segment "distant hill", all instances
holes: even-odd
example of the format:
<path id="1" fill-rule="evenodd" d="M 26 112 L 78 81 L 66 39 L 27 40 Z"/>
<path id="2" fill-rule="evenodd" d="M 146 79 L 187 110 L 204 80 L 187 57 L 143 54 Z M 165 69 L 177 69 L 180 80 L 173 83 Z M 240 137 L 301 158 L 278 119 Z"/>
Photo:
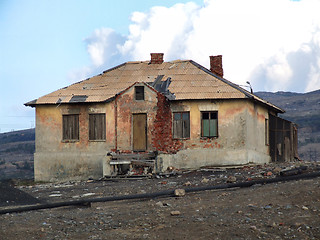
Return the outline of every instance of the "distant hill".
<path id="1" fill-rule="evenodd" d="M 33 154 L 35 150 L 35 129 L 28 129 L 28 130 L 8 132 L 9 133 L 1 133 L 0 136 L 0 179 L 17 178 L 25 179 L 29 178 L 33 178 Z"/>
<path id="2" fill-rule="evenodd" d="M 256 92 L 255 94 L 260 97 L 287 111 L 283 114 L 278 115 L 297 124 L 298 124 L 299 152 L 300 159 L 312 161 L 316 160 L 320 161 L 320 90 L 311 92 L 305 93 L 281 92 L 277 92 L 273 93 L 269 92 Z"/>

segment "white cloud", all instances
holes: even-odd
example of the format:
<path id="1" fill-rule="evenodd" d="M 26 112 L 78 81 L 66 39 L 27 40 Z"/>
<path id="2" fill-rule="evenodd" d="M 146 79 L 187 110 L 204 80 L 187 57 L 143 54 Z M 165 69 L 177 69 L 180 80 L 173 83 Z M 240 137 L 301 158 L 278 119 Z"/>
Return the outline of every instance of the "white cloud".
<path id="1" fill-rule="evenodd" d="M 298 1 L 284 0 L 204 0 L 203 7 L 191 2 L 184 4 L 176 4 L 171 7 L 153 7 L 146 12 L 134 12 L 131 17 L 132 23 L 129 27 L 129 36 L 121 36 L 111 29 L 104 28 L 96 30 L 86 41 L 88 45 L 88 52 L 92 60 L 93 68 L 111 67 L 124 61 L 135 60 L 148 60 L 151 52 L 165 52 L 165 60 L 182 59 L 192 59 L 209 68 L 209 55 L 222 54 L 225 77 L 233 82 L 241 84 L 249 80 L 253 86 L 254 90 L 287 90 L 300 92 L 314 90 L 320 87 L 319 79 L 320 65 L 320 15 L 318 11 L 320 7 L 320 0 L 302 0 Z"/>
<path id="2" fill-rule="evenodd" d="M 118 45 L 119 45 L 123 44 L 124 38 L 124 37 L 119 34 L 116 33 L 113 29 L 107 28 L 102 28 L 100 29 L 96 29 L 92 35 L 89 38 L 85 39 L 85 40 L 87 44 L 87 49 L 90 56 L 95 67 L 99 67 L 103 65 L 103 64 L 107 62 L 112 61 L 119 56 Z"/>

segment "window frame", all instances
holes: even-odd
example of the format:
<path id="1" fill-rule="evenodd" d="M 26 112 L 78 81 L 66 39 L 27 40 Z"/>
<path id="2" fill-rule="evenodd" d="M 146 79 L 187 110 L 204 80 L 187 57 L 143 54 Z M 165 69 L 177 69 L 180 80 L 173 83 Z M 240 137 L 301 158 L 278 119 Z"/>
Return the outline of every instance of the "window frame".
<path id="1" fill-rule="evenodd" d="M 79 115 L 81 114 L 63 114 L 62 117 L 62 141 L 65 142 L 78 142 L 80 139 L 80 125 L 79 127 L 80 122 Z M 73 126 L 69 126 L 72 124 L 73 121 Z"/>
<path id="2" fill-rule="evenodd" d="M 144 86 L 135 86 L 135 100 L 138 101 L 144 101 L 145 99 L 145 90 Z"/>
<path id="3" fill-rule="evenodd" d="M 173 113 L 172 128 L 172 135 L 173 139 L 190 139 L 190 131 L 191 133 L 190 124 L 190 112 L 188 111 L 184 111 L 180 112 L 175 112 Z M 178 131 L 175 126 L 179 120 L 181 122 L 177 124 L 181 124 L 182 125 L 178 127 L 181 128 L 181 136 L 178 136 Z M 175 117 L 176 115 L 180 115 L 180 119 L 176 120 Z M 188 114 L 184 116 L 186 116 L 189 118 L 187 119 L 183 119 L 184 114 Z M 187 124 L 187 125 L 184 124 L 188 123 Z M 185 131 L 186 130 L 188 131 Z"/>
<path id="4" fill-rule="evenodd" d="M 218 138 L 219 136 L 218 125 L 219 127 L 218 120 L 218 111 L 201 111 L 201 116 L 200 114 L 201 120 L 200 118 L 201 124 L 201 138 Z M 204 120 L 209 120 L 208 125 L 209 129 L 209 134 L 206 136 L 205 137 L 204 130 Z M 212 122 L 215 125 L 216 131 L 215 130 L 216 133 L 212 135 L 210 134 L 211 130 L 210 128 L 211 124 L 211 122 L 210 120 L 216 120 Z M 208 119 L 204 119 L 204 114 L 208 114 Z M 212 117 L 211 114 L 213 114 L 217 117 L 214 118 L 210 118 Z"/>
<path id="5" fill-rule="evenodd" d="M 106 114 L 104 113 L 90 113 L 88 117 L 88 137 L 89 141 L 102 141 L 102 142 L 106 141 Z M 103 119 L 98 119 L 101 117 Z M 98 129 L 101 128 L 101 130 Z M 91 122 L 94 121 L 96 122 Z"/>

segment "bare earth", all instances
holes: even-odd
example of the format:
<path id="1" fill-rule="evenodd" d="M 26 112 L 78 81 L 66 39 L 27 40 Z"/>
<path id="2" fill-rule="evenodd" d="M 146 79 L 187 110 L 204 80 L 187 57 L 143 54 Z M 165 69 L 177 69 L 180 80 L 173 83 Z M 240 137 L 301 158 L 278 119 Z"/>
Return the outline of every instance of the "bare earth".
<path id="1" fill-rule="evenodd" d="M 320 178 L 301 180 L 263 185 L 255 185 L 251 187 L 189 193 L 181 197 L 171 197 L 151 199 L 93 203 L 90 207 L 66 207 L 0 215 L 0 239 L 320 239 Z M 271 178 L 279 174 L 279 170 L 289 167 L 293 167 L 303 164 L 308 166 L 308 171 L 319 171 L 320 164 L 310 163 L 286 163 L 288 164 L 247 167 L 235 169 L 210 169 L 180 173 L 174 176 L 148 179 L 88 181 L 84 182 L 71 182 L 55 184 L 40 184 L 28 186 L 15 187 L 43 202 L 68 201 L 78 199 L 154 192 L 169 189 L 204 186 L 223 184 L 229 181 L 246 181 L 263 178 Z M 2 200 L 0 210 L 21 203 L 19 202 Z"/>

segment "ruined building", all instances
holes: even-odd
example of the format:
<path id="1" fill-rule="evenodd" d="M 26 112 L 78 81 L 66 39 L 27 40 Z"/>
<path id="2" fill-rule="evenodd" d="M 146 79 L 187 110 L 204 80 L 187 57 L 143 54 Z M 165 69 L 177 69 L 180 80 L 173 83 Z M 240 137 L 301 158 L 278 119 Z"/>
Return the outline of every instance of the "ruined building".
<path id="1" fill-rule="evenodd" d="M 191 60 L 179 60 L 164 62 L 162 53 L 152 53 L 149 61 L 127 62 L 105 71 L 98 75 L 58 90 L 25 104 L 36 108 L 36 151 L 34 157 L 35 180 L 50 181 L 72 179 L 100 178 L 104 175 L 127 174 L 144 174 L 148 172 L 163 172 L 169 167 L 184 169 L 191 169 L 210 166 L 238 165 L 252 163 L 260 164 L 272 161 L 287 161 L 297 156 L 297 133 L 295 125 L 278 117 L 284 110 L 258 97 L 237 85 L 223 78 L 222 56 L 210 56 L 210 70 Z"/>

